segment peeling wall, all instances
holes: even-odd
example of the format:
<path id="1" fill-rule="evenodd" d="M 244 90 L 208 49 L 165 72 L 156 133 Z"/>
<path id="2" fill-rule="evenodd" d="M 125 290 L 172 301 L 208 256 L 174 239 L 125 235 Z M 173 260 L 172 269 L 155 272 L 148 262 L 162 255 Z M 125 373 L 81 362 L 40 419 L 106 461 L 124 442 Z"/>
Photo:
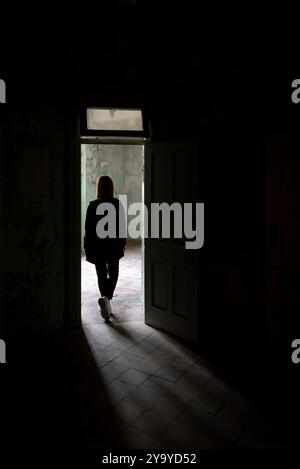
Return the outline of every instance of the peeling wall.
<path id="1" fill-rule="evenodd" d="M 47 111 L 35 110 L 30 112 L 14 111 L 8 116 L 4 151 L 5 173 L 3 192 L 4 196 L 4 231 L 6 255 L 3 259 L 5 276 L 4 281 L 5 334 L 17 340 L 27 340 L 28 336 L 36 333 L 40 338 L 45 334 L 62 330 L 65 318 L 65 189 L 65 122 L 63 110 L 55 109 L 47 109 Z"/>
<path id="2" fill-rule="evenodd" d="M 105 175 L 109 175 L 114 182 L 115 190 L 115 195 L 123 194 L 127 195 L 128 206 L 134 202 L 142 202 L 144 149 L 143 145 L 123 145 L 101 144 L 85 144 L 81 146 L 81 206 L 82 214 L 81 221 L 82 227 L 81 242 L 83 247 L 84 226 L 85 220 L 86 210 L 90 201 L 95 199 L 96 187 L 96 182 L 99 176 Z M 129 222 L 132 217 L 127 217 Z"/>

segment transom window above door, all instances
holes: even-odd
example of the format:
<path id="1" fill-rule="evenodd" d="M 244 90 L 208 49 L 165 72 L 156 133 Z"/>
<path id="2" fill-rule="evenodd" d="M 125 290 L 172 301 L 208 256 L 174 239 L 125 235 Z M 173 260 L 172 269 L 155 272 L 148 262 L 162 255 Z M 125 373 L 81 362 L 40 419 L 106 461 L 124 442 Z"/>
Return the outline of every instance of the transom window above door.
<path id="1" fill-rule="evenodd" d="M 148 138 L 150 133 L 149 128 L 149 121 L 146 119 L 144 109 L 137 107 L 128 108 L 116 107 L 102 107 L 88 106 L 81 110 L 80 126 L 81 138 L 89 138 L 105 136 L 120 137 L 127 137 Z"/>
<path id="2" fill-rule="evenodd" d="M 115 109 L 87 108 L 87 128 L 90 130 L 110 130 L 133 131 L 143 131 L 143 122 L 142 111 L 138 109 Z"/>

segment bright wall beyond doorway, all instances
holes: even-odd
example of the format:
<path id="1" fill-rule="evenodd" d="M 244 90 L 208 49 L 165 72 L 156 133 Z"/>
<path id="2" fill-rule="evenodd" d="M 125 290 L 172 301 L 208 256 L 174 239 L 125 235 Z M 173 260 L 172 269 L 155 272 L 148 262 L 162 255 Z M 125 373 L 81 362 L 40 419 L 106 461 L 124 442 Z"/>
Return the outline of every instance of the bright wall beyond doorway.
<path id="1" fill-rule="evenodd" d="M 143 202 L 143 173 L 144 145 L 112 144 L 101 144 L 82 144 L 81 147 L 81 240 L 81 246 L 83 250 L 83 243 L 85 216 L 88 205 L 91 200 L 95 199 L 96 187 L 96 183 L 99 176 L 106 175 L 110 176 L 114 183 L 116 196 L 126 194 L 128 206 L 133 202 Z M 130 222 L 131 216 L 128 216 L 128 223 Z"/>

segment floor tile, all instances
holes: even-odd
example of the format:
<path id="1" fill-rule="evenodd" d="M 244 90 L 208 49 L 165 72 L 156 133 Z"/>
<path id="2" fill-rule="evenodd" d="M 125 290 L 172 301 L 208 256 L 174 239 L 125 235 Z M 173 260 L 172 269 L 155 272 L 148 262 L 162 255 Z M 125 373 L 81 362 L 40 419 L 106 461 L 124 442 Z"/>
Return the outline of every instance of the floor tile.
<path id="1" fill-rule="evenodd" d="M 134 423 L 134 426 L 155 436 L 160 435 L 169 422 L 171 420 L 162 416 L 153 411 L 145 410 Z"/>
<path id="2" fill-rule="evenodd" d="M 167 419 L 171 420 L 178 416 L 183 410 L 185 408 L 185 404 L 180 403 L 176 401 L 174 401 L 164 396 L 161 396 L 152 404 L 149 410 L 151 410 L 159 415 L 160 415 Z"/>
<path id="3" fill-rule="evenodd" d="M 137 428 L 132 426 L 127 427 L 125 432 L 122 436 L 122 438 L 119 438 L 117 443 L 123 448 L 142 449 L 146 449 L 150 448 L 154 440 L 154 437 L 148 433 L 144 432 Z"/>
<path id="4" fill-rule="evenodd" d="M 126 365 L 121 365 L 115 362 L 110 362 L 101 368 L 101 373 L 110 375 L 111 376 L 116 378 L 118 377 L 125 372 L 128 368 Z"/>
<path id="5" fill-rule="evenodd" d="M 130 424 L 132 423 L 143 413 L 144 409 L 124 400 L 122 400 L 116 405 L 114 409 L 115 415 L 118 419 L 125 422 L 126 423 Z"/>
<path id="6" fill-rule="evenodd" d="M 134 386 L 129 389 L 127 394 L 124 399 L 146 409 L 150 409 L 153 404 L 160 396 L 157 394 L 149 390 L 141 388 L 140 386 Z"/>
<path id="7" fill-rule="evenodd" d="M 197 389 L 193 387 L 189 386 L 183 386 L 179 384 L 168 381 L 154 376 L 150 376 L 141 386 L 148 389 L 152 390 L 152 391 L 165 396 L 172 400 L 174 400 L 183 403 L 187 403 L 192 400 L 197 393 Z"/>
<path id="8" fill-rule="evenodd" d="M 138 370 L 132 369 L 134 368 L 129 368 L 123 373 L 119 376 L 119 380 L 127 382 L 131 384 L 138 385 L 144 382 L 149 376 L 149 374 L 144 373 Z"/>
<path id="9" fill-rule="evenodd" d="M 184 370 L 174 366 L 170 365 L 162 365 L 158 370 L 153 373 L 156 377 L 160 377 L 169 381 L 174 382 L 178 380 L 184 373 Z"/>

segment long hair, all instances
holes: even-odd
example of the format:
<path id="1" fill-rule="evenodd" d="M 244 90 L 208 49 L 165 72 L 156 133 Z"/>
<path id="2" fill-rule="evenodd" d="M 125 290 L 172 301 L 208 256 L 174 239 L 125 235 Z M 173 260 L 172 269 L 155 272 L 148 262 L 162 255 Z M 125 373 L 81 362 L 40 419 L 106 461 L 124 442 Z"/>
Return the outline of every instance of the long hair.
<path id="1" fill-rule="evenodd" d="M 109 199 L 113 197 L 114 195 L 114 185 L 112 180 L 109 176 L 105 175 L 98 178 L 96 188 L 96 198 L 99 199 Z"/>

